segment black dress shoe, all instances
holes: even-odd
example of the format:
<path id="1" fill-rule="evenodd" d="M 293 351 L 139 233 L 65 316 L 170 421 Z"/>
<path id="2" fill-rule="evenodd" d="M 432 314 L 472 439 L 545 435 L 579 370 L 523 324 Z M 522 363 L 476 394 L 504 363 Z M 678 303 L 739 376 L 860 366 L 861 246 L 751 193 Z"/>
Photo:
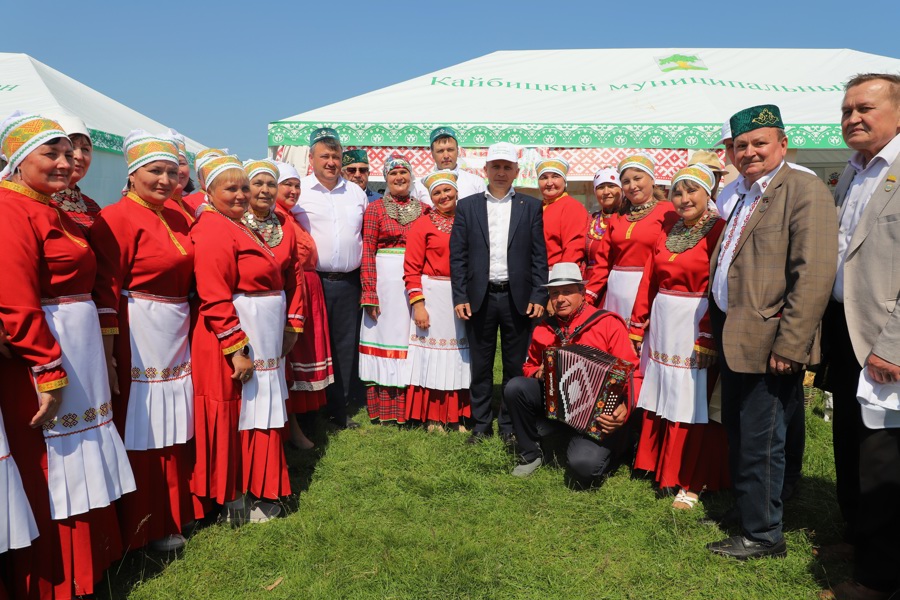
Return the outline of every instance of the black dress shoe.
<path id="1" fill-rule="evenodd" d="M 479 443 L 491 437 L 492 433 L 481 432 L 475 431 L 470 434 L 465 443 L 469 445 L 474 445 Z"/>
<path id="2" fill-rule="evenodd" d="M 769 544 L 753 541 L 741 536 L 735 536 L 716 542 L 708 544 L 707 548 L 715 554 L 725 556 L 739 560 L 744 560 L 768 557 L 784 558 L 787 553 L 786 543 L 784 539 L 774 544 Z"/>

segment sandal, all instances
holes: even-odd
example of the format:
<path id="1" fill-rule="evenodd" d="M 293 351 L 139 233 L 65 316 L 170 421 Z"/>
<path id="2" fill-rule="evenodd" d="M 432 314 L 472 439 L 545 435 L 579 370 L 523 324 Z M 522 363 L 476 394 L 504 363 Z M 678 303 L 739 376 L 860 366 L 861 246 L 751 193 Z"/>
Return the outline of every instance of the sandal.
<path id="1" fill-rule="evenodd" d="M 699 495 L 695 496 L 689 496 L 687 491 L 682 488 L 679 491 L 672 504 L 672 508 L 680 510 L 688 510 L 693 509 L 699 500 Z"/>

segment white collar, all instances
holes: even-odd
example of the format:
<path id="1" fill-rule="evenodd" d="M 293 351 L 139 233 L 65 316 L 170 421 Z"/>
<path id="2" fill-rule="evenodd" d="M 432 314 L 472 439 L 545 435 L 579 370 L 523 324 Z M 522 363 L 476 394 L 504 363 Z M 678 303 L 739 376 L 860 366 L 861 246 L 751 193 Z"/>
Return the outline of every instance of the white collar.
<path id="1" fill-rule="evenodd" d="M 748 187 L 746 178 L 742 178 L 738 186 L 738 193 L 743 194 L 748 194 L 756 187 L 759 189 L 760 193 L 764 192 L 771 181 L 784 166 L 786 161 L 782 161 L 775 170 L 761 177 Z"/>
<path id="2" fill-rule="evenodd" d="M 323 184 L 319 181 L 315 174 L 310 175 L 314 179 L 314 183 L 311 187 L 311 189 L 318 189 L 326 193 L 332 193 L 337 191 L 346 185 L 346 181 L 344 178 L 339 176 L 338 181 L 334 188 L 330 190 Z"/>
<path id="3" fill-rule="evenodd" d="M 848 162 L 855 170 L 858 173 L 868 168 L 879 159 L 883 160 L 888 164 L 892 164 L 900 154 L 900 134 L 897 134 L 889 143 L 864 166 L 862 163 L 862 154 L 859 152 L 855 152 Z"/>
<path id="4" fill-rule="evenodd" d="M 485 192 L 487 200 L 492 200 L 498 202 L 503 202 L 512 198 L 515 194 L 515 190 L 512 185 L 509 190 L 505 196 L 501 198 L 498 198 L 492 195 L 489 189 Z"/>

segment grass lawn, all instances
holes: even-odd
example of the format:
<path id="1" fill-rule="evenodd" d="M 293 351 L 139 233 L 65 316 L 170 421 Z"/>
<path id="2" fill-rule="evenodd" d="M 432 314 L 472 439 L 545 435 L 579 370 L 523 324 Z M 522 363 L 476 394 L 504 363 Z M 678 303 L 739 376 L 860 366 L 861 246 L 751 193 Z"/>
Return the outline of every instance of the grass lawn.
<path id="1" fill-rule="evenodd" d="M 310 453 L 289 452 L 292 482 L 299 494 L 288 503 L 289 516 L 269 523 L 236 528 L 219 523 L 200 529 L 179 556 L 132 552 L 111 570 L 100 597 L 150 599 L 258 598 L 263 599 L 413 598 L 706 599 L 812 599 L 823 585 L 840 582 L 848 574 L 847 565 L 822 564 L 812 556 L 812 545 L 837 541 L 841 525 L 834 495 L 830 425 L 822 420 L 820 399 L 814 402 L 807 415 L 807 450 L 803 480 L 785 512 L 789 557 L 741 563 L 711 555 L 703 546 L 726 535 L 715 526 L 699 522 L 707 510 L 725 508 L 730 502 L 726 495 L 710 496 L 692 512 L 673 511 L 670 499 L 657 499 L 648 480 L 633 479 L 624 465 L 598 491 L 578 492 L 565 488 L 561 467 L 543 468 L 526 481 L 508 475 L 515 462 L 496 437 L 476 447 L 465 446 L 465 433 L 444 435 L 365 424 L 360 429 L 316 438 L 320 448 Z"/>

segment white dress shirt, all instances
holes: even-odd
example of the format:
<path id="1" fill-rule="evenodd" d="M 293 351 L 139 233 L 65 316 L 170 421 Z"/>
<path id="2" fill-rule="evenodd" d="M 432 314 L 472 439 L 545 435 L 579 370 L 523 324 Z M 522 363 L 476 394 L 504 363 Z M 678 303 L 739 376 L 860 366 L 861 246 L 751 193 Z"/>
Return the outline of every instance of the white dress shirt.
<path id="1" fill-rule="evenodd" d="M 501 283 L 509 280 L 509 275 L 507 257 L 512 199 L 516 193 L 512 187 L 503 198 L 496 198 L 488 191 L 486 192 L 489 248 L 489 281 L 493 283 Z"/>
<path id="2" fill-rule="evenodd" d="M 713 296 L 717 305 L 722 311 L 727 313 L 728 303 L 728 273 L 735 254 L 735 250 L 747 224 L 770 182 L 785 164 L 783 161 L 774 171 L 761 177 L 748 188 L 745 179 L 741 178 L 737 191 L 739 198 L 735 207 L 735 214 L 730 218 L 722 235 L 722 244 L 718 259 L 718 263 L 714 279 L 712 284 Z"/>
<path id="3" fill-rule="evenodd" d="M 341 177 L 333 190 L 329 190 L 319 182 L 315 175 L 311 174 L 301 179 L 301 193 L 298 202 L 291 210 L 298 223 L 309 232 L 316 244 L 318 253 L 317 271 L 349 273 L 360 267 L 362 252 L 362 229 L 363 215 L 368 203 L 366 194 L 357 184 L 348 182 Z"/>
<path id="4" fill-rule="evenodd" d="M 480 177 L 467 171 L 462 170 L 457 167 L 453 171 L 457 176 L 458 200 L 469 196 L 486 192 L 487 190 L 484 180 Z M 427 189 L 419 178 L 415 181 L 413 197 L 425 203 L 430 206 L 433 206 L 428 189 Z"/>
<path id="5" fill-rule="evenodd" d="M 737 190 L 744 177 L 738 174 L 738 177 L 723 188 L 717 198 L 715 202 L 716 207 L 721 217 L 727 220 L 739 199 L 740 195 Z M 801 165 L 788 162 L 786 164 L 793 169 L 801 171 L 818 176 L 815 172 Z"/>
<path id="6" fill-rule="evenodd" d="M 839 224 L 838 241 L 838 261 L 837 272 L 832 294 L 833 299 L 843 303 L 844 299 L 844 266 L 852 238 L 870 198 L 886 175 L 890 166 L 900 154 L 900 135 L 897 135 L 875 156 L 864 166 L 861 154 L 857 151 L 848 162 L 856 173 L 848 189 L 842 206 Z"/>

